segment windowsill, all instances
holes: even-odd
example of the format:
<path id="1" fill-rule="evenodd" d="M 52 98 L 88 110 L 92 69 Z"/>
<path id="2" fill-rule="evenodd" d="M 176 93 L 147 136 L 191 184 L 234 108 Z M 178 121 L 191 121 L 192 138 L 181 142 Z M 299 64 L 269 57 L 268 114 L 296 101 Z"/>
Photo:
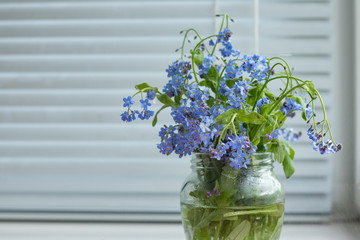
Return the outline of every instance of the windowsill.
<path id="1" fill-rule="evenodd" d="M 135 239 L 140 240 L 162 240 L 183 240 L 184 238 L 182 227 L 180 224 L 149 224 L 93 223 L 36 223 L 0 222 L 0 233 L 1 239 L 8 240 L 49 240 L 47 239 L 56 240 L 96 240 L 117 240 L 122 239 L 127 240 L 131 240 Z M 286 240 L 327 240 L 331 239 L 354 240 L 358 240 L 360 235 L 360 222 L 347 222 L 345 223 L 313 224 L 285 224 L 282 232 L 281 239 Z"/>

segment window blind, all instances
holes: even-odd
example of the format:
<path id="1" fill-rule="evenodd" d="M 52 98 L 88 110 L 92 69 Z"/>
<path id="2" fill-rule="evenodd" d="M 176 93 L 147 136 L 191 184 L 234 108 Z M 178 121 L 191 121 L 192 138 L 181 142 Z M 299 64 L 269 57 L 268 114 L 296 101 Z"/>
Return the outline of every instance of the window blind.
<path id="1" fill-rule="evenodd" d="M 220 25 L 214 14 L 227 12 L 235 21 L 231 26 L 233 33 L 233 45 L 244 53 L 252 54 L 254 50 L 253 1 L 246 0 L 150 1 L 60 1 L 0 1 L 0 218 L 11 217 L 10 213 L 119 213 L 127 219 L 134 219 L 135 214 L 179 214 L 179 194 L 181 183 L 190 170 L 189 159 L 161 156 L 156 147 L 158 139 L 158 128 L 152 128 L 150 122 L 122 123 L 119 114 L 123 111 L 122 98 L 131 94 L 134 85 L 145 81 L 152 85 L 160 87 L 167 81 L 165 68 L 179 56 L 173 51 L 181 45 L 180 30 L 195 27 L 203 36 L 215 33 Z M 331 102 L 332 65 L 331 38 L 332 18 L 331 1 L 272 1 L 260 1 L 260 53 L 269 56 L 284 56 L 294 68 L 295 75 L 315 82 L 327 103 Z M 331 164 L 328 158 L 312 151 L 306 135 L 295 144 L 296 154 L 295 160 L 296 174 L 289 180 L 285 180 L 280 167 L 275 168 L 286 187 L 286 214 L 328 214 L 331 210 Z M 172 121 L 165 112 L 159 115 L 159 125 Z M 306 129 L 298 118 L 291 126 L 306 133 Z M 328 114 L 334 114 L 328 105 Z"/>

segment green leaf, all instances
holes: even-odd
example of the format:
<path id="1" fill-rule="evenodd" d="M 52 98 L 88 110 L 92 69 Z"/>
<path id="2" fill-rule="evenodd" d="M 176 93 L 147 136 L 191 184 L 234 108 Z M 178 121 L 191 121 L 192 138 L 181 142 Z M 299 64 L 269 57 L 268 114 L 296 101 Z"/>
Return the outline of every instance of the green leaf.
<path id="1" fill-rule="evenodd" d="M 215 105 L 216 99 L 214 97 L 210 96 L 209 97 L 208 101 L 207 99 L 207 104 L 209 107 L 213 107 Z"/>
<path id="2" fill-rule="evenodd" d="M 204 57 L 204 53 L 200 50 L 202 49 L 196 49 L 194 53 L 193 51 L 194 59 L 194 61 L 197 66 L 200 64 L 202 64 Z"/>
<path id="3" fill-rule="evenodd" d="M 279 237 L 280 235 L 283 222 L 283 218 L 282 217 L 278 219 L 277 224 L 269 240 L 275 240 L 279 239 Z"/>
<path id="4" fill-rule="evenodd" d="M 288 142 L 284 140 L 275 140 L 277 141 L 273 141 L 271 146 L 268 150 L 274 153 L 274 155 L 275 159 L 279 162 L 283 164 L 283 168 L 286 178 L 289 178 L 295 171 L 294 165 L 293 164 L 293 160 L 295 155 L 295 151 L 294 150 Z M 288 148 L 289 152 L 288 154 L 288 152 L 286 148 Z"/>
<path id="5" fill-rule="evenodd" d="M 250 135 L 251 137 L 251 141 L 255 144 L 253 141 L 256 140 L 256 141 L 260 141 L 260 137 L 266 121 L 266 119 L 261 115 L 256 112 L 250 112 L 250 113 L 245 110 L 229 109 L 224 113 L 219 115 L 215 120 L 215 122 L 219 124 L 226 125 L 222 131 L 221 135 L 220 136 L 220 140 L 223 140 L 229 127 L 234 127 L 232 126 L 233 125 L 229 126 L 228 125 L 234 117 L 235 117 L 238 122 L 242 122 L 251 123 L 257 125 L 261 125 L 254 127 L 251 131 Z M 234 132 L 237 129 L 233 129 Z"/>
<path id="6" fill-rule="evenodd" d="M 224 220 L 228 220 L 229 217 L 240 216 L 246 215 L 250 215 L 267 214 L 273 216 L 280 217 L 283 212 L 283 209 L 278 209 L 280 208 L 276 205 L 271 206 L 267 207 L 266 207 L 251 209 L 246 210 L 246 209 L 239 211 L 226 212 L 223 216 Z"/>
<path id="7" fill-rule="evenodd" d="M 148 92 L 146 91 L 151 90 L 152 90 L 156 92 L 158 92 L 158 88 L 154 87 L 152 87 L 148 84 L 146 83 L 140 83 L 142 84 L 134 85 L 136 86 L 134 87 L 140 91 Z"/>
<path id="8" fill-rule="evenodd" d="M 174 105 L 174 102 L 168 95 L 164 94 L 159 94 L 161 95 L 157 95 L 157 99 L 162 103 L 166 105 L 172 105 L 170 106 Z"/>
<path id="9" fill-rule="evenodd" d="M 295 150 L 291 147 L 290 143 L 288 143 L 288 142 L 284 140 L 280 140 L 282 143 L 283 144 L 289 149 L 289 155 L 291 159 L 294 159 L 295 154 Z"/>
<path id="10" fill-rule="evenodd" d="M 260 124 L 262 125 L 255 125 L 255 126 L 251 128 L 250 135 L 249 134 L 251 142 L 255 145 L 259 144 L 261 136 L 263 136 L 263 130 L 265 126 L 265 124 Z"/>
<path id="11" fill-rule="evenodd" d="M 257 98 L 257 96 L 259 100 L 262 97 L 258 97 L 258 93 L 259 91 L 257 87 L 251 87 L 250 89 L 249 87 L 248 94 L 247 103 L 252 106 L 255 105 L 255 101 Z M 263 95 L 263 94 L 264 93 L 260 94 Z M 261 88 L 260 86 L 259 88 Z"/>
<path id="12" fill-rule="evenodd" d="M 274 95 L 271 91 L 269 91 L 267 87 L 264 89 L 264 92 L 265 96 L 269 98 L 271 100 L 269 101 L 274 100 L 276 99 L 275 93 Z"/>
<path id="13" fill-rule="evenodd" d="M 307 121 L 306 116 L 306 112 L 305 114 L 306 108 L 306 104 L 304 98 L 301 96 L 296 96 L 295 95 L 294 100 L 301 105 L 303 109 L 302 112 L 302 117 L 304 121 Z"/>
<path id="14" fill-rule="evenodd" d="M 202 228 L 201 230 L 197 232 L 196 237 L 195 235 L 194 239 L 210 239 L 210 237 L 208 233 L 207 228 Z"/>
<path id="15" fill-rule="evenodd" d="M 264 105 L 266 106 L 261 106 L 259 107 L 260 111 L 260 114 L 264 116 L 266 116 L 270 109 L 271 109 L 271 105 L 269 104 Z"/>
<path id="16" fill-rule="evenodd" d="M 251 225 L 249 221 L 248 220 L 244 220 L 232 231 L 226 239 L 227 240 L 243 240 L 248 234 L 251 228 Z"/>
<path id="17" fill-rule="evenodd" d="M 275 160 L 279 162 L 279 163 L 283 163 L 285 156 L 287 153 L 285 146 L 281 140 L 275 140 L 277 141 L 273 141 L 269 150 L 270 151 L 274 153 Z"/>
<path id="18" fill-rule="evenodd" d="M 199 86 L 201 86 L 210 87 L 206 84 L 208 83 L 204 80 L 199 82 Z"/>
<path id="19" fill-rule="evenodd" d="M 174 97 L 176 105 L 180 105 L 181 97 L 179 94 Z"/>
<path id="20" fill-rule="evenodd" d="M 219 185 L 219 189 L 221 193 L 219 197 L 218 204 L 218 206 L 222 204 L 223 203 L 226 207 L 228 204 L 229 200 L 237 191 L 235 187 L 236 180 L 235 182 L 235 180 L 238 173 L 238 172 L 233 169 L 230 165 L 227 165 L 223 167 L 220 178 Z"/>
<path id="21" fill-rule="evenodd" d="M 291 177 L 295 171 L 294 164 L 293 166 L 293 161 L 290 157 L 288 153 L 286 151 L 285 157 L 283 163 L 283 168 L 285 175 L 287 179 Z"/>
<path id="22" fill-rule="evenodd" d="M 215 120 L 216 123 L 221 124 L 228 124 L 231 120 L 235 113 L 236 115 L 237 111 L 236 109 L 230 109 L 225 112 L 219 115 Z"/>
<path id="23" fill-rule="evenodd" d="M 211 66 L 211 67 L 206 75 L 204 76 L 206 83 L 211 90 L 215 93 L 216 93 L 216 87 L 218 83 L 217 82 L 218 77 L 218 73 L 217 69 L 213 66 Z"/>
<path id="24" fill-rule="evenodd" d="M 194 227 L 195 231 L 198 229 L 208 226 L 210 222 L 214 221 L 218 221 L 222 219 L 222 215 L 223 216 L 225 211 L 227 211 L 228 210 L 224 209 L 219 208 L 212 211 L 212 212 L 208 214 L 203 216 L 200 222 Z"/>
<path id="25" fill-rule="evenodd" d="M 253 145 L 255 145 L 255 146 L 259 144 L 261 140 L 260 137 L 258 137 L 253 140 Z"/>
<path id="26" fill-rule="evenodd" d="M 242 81 L 242 77 L 239 78 L 241 79 L 230 79 L 226 80 L 226 85 L 230 88 L 232 88 L 235 84 L 236 82 L 241 81 Z"/>
<path id="27" fill-rule="evenodd" d="M 244 110 L 238 110 L 237 115 L 236 117 L 239 122 L 243 122 L 255 124 L 262 124 L 266 122 L 266 120 L 263 116 L 256 112 L 251 112 L 249 113 Z"/>
<path id="28" fill-rule="evenodd" d="M 272 114 L 270 115 L 266 115 L 265 117 L 266 121 L 265 128 L 263 134 L 263 135 L 270 134 L 273 130 L 278 128 L 277 123 L 277 119 L 278 119 L 277 115 Z"/>
<path id="29" fill-rule="evenodd" d="M 305 110 L 306 106 L 305 101 L 303 97 L 301 96 L 295 96 L 294 99 L 297 103 L 299 103 Z"/>
<path id="30" fill-rule="evenodd" d="M 219 136 L 220 141 L 223 141 L 225 138 L 226 134 L 228 130 L 228 128 L 224 127 L 226 128 L 222 129 L 222 131 L 220 137 Z"/>
<path id="31" fill-rule="evenodd" d="M 314 83 L 311 81 L 305 81 L 305 85 L 302 88 L 307 91 L 310 96 L 312 99 L 316 99 L 317 98 L 316 95 L 316 89 Z"/>
<path id="32" fill-rule="evenodd" d="M 308 119 L 306 117 L 306 111 L 304 108 L 301 114 L 302 118 L 304 121 L 308 121 Z"/>
<path id="33" fill-rule="evenodd" d="M 219 182 L 220 181 L 216 180 L 215 187 L 215 189 L 219 189 L 220 185 L 219 186 Z"/>
<path id="34" fill-rule="evenodd" d="M 170 107 L 170 105 L 165 105 L 161 107 L 156 113 L 153 119 L 152 124 L 153 128 L 157 123 L 157 117 L 160 112 L 164 109 L 168 107 Z"/>

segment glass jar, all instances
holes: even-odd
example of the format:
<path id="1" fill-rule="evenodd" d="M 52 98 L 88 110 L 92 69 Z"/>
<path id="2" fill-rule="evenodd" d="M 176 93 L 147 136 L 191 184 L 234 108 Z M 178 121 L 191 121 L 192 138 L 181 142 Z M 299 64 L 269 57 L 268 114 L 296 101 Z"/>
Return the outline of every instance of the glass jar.
<path id="1" fill-rule="evenodd" d="M 237 170 L 222 162 L 215 159 L 211 159 L 207 153 L 193 153 L 191 163 L 192 172 L 185 180 L 180 194 L 181 202 L 181 210 L 183 225 L 187 240 L 227 239 L 262 240 L 275 240 L 279 239 L 283 221 L 284 203 L 285 197 L 283 185 L 273 171 L 273 157 L 272 153 L 255 153 L 247 167 Z"/>

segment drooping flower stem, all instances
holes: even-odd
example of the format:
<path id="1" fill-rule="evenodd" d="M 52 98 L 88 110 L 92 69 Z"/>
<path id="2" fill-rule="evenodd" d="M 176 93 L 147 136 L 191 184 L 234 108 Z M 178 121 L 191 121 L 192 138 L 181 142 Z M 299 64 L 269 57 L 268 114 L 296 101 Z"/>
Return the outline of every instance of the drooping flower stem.
<path id="1" fill-rule="evenodd" d="M 201 37 L 199 33 L 197 32 L 198 31 L 192 28 L 188 29 L 187 29 L 185 33 L 181 49 L 181 60 L 183 60 L 184 52 L 184 48 L 187 37 L 187 36 L 189 33 L 189 32 L 193 31 L 196 35 L 197 36 L 198 36 L 200 40 L 201 38 Z"/>
<path id="2" fill-rule="evenodd" d="M 289 65 L 288 64 L 283 58 L 279 57 L 273 57 L 269 59 L 269 62 L 272 60 L 276 59 L 281 61 L 285 63 L 286 67 L 285 70 L 288 77 L 292 77 L 292 73 Z M 292 84 L 291 82 L 291 86 L 292 88 Z M 298 81 L 295 79 L 294 79 L 294 80 Z M 287 70 L 288 68 L 288 72 Z"/>
<path id="3" fill-rule="evenodd" d="M 220 28 L 219 32 L 220 31 L 223 29 L 224 22 L 226 17 L 228 19 L 228 14 L 224 14 Z M 211 53 L 211 55 L 214 55 L 214 51 L 216 50 L 216 47 L 218 43 L 216 40 L 216 42 Z M 227 28 L 228 26 L 228 21 L 227 22 Z"/>
<path id="4" fill-rule="evenodd" d="M 199 84 L 198 77 L 197 79 L 197 74 L 195 70 L 195 65 L 194 56 L 194 52 L 192 52 L 192 58 L 191 56 L 192 62 L 192 69 L 195 80 L 197 84 Z"/>
<path id="5" fill-rule="evenodd" d="M 315 115 L 314 113 L 312 116 L 314 128 L 316 132 L 318 131 L 317 128 L 316 124 L 317 126 L 316 122 Z M 314 100 L 310 101 L 312 102 L 312 109 L 316 109 L 315 108 Z"/>
<path id="6" fill-rule="evenodd" d="M 281 97 L 279 97 L 279 98 L 273 105 L 267 113 L 270 114 L 285 97 L 290 93 L 296 89 L 299 88 L 303 87 L 306 83 L 303 83 L 298 85 L 294 87 L 293 87 L 286 92 L 281 95 Z"/>
<path id="7" fill-rule="evenodd" d="M 210 36 L 200 40 L 198 44 L 194 47 L 192 53 L 191 51 L 192 57 L 191 56 L 192 62 L 192 68 L 194 76 L 196 83 L 199 83 L 197 76 L 197 74 L 195 68 L 195 60 L 194 62 L 195 54 L 195 50 L 199 48 L 204 41 L 213 37 L 214 37 L 219 35 L 212 35 Z"/>
<path id="8" fill-rule="evenodd" d="M 284 66 L 280 63 L 277 63 L 273 65 L 269 72 L 268 77 L 260 91 L 261 92 L 258 92 L 256 99 L 253 106 L 252 110 L 253 112 L 256 106 L 256 104 L 260 97 L 262 92 L 263 92 L 269 82 L 277 79 L 281 79 L 285 78 L 283 76 L 272 78 L 270 80 L 271 73 L 276 66 L 279 65 Z M 289 79 L 288 77 L 287 79 L 287 83 L 288 83 Z M 286 89 L 287 87 L 287 86 L 286 84 Z"/>
<path id="9" fill-rule="evenodd" d="M 322 127 L 321 133 L 323 134 L 324 132 L 324 126 L 326 123 L 327 127 L 327 131 L 329 132 L 330 137 L 334 144 L 336 144 L 335 140 L 333 138 L 327 117 L 325 106 L 321 96 L 318 90 L 316 88 L 315 90 L 321 104 L 323 112 L 323 116 L 324 120 Z"/>

